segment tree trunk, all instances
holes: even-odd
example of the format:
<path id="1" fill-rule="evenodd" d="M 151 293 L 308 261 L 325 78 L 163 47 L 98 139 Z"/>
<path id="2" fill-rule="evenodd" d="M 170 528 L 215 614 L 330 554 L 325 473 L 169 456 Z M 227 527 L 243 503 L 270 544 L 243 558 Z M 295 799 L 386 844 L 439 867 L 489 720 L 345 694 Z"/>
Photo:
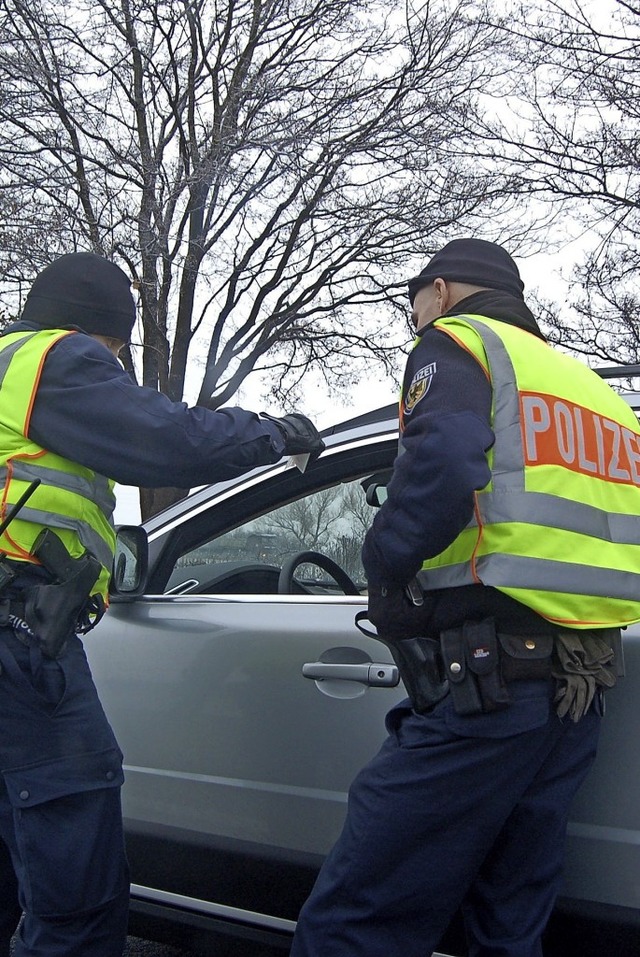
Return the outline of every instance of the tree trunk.
<path id="1" fill-rule="evenodd" d="M 164 509 L 185 498 L 189 494 L 189 489 L 182 489 L 167 487 L 163 488 L 140 488 L 140 501 L 141 517 L 143 522 L 150 518 Z"/>

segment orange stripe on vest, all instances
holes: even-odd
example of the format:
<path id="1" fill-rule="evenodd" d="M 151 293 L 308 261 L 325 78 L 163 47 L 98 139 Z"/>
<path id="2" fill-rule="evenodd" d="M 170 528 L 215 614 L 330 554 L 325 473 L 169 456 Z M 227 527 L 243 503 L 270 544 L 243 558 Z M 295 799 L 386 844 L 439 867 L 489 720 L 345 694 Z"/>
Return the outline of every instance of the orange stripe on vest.
<path id="1" fill-rule="evenodd" d="M 564 467 L 572 471 L 618 483 L 640 486 L 640 433 L 579 405 L 550 395 L 522 392 L 520 396 L 521 424 L 525 461 L 527 466 L 552 465 Z"/>

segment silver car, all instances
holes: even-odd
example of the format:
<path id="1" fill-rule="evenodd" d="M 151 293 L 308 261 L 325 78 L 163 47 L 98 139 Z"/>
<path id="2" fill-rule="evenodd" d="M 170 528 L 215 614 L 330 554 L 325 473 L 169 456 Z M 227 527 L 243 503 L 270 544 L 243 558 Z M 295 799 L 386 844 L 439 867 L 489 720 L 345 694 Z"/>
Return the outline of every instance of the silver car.
<path id="1" fill-rule="evenodd" d="M 149 568 L 140 581 L 135 536 L 122 532 L 115 577 L 120 586 L 107 616 L 85 643 L 98 689 L 125 756 L 124 810 L 132 879 L 134 929 L 153 934 L 157 919 L 181 926 L 181 940 L 220 939 L 252 956 L 269 947 L 287 951 L 299 909 L 344 821 L 348 784 L 384 740 L 384 713 L 405 694 L 386 647 L 356 630 L 354 616 L 367 606 L 359 546 L 374 514 L 372 505 L 389 474 L 397 450 L 397 411 L 392 405 L 324 433 L 327 451 L 304 473 L 284 462 L 197 492 L 148 522 Z M 640 762 L 637 757 L 640 687 L 640 628 L 626 633 L 627 678 L 609 695 L 598 762 L 575 803 L 570 826 L 565 888 L 549 927 L 549 954 L 637 954 L 640 919 Z M 442 948 L 459 954 L 464 946 L 454 925 Z"/>

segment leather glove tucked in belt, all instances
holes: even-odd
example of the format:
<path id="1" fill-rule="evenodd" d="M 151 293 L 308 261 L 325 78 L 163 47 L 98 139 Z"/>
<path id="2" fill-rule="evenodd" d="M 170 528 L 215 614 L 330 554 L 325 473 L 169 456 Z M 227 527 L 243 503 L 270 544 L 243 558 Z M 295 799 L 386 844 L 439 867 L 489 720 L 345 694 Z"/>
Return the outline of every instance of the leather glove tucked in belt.
<path id="1" fill-rule="evenodd" d="M 558 684 L 555 698 L 557 714 L 562 718 L 568 714 L 575 723 L 587 712 L 598 688 L 610 688 L 617 682 L 612 665 L 614 654 L 612 648 L 601 638 L 589 631 L 574 635 L 563 633 L 558 635 L 556 639 L 554 664 L 552 673 Z"/>
<path id="2" fill-rule="evenodd" d="M 280 432 L 285 442 L 284 455 L 310 454 L 310 462 L 315 461 L 325 449 L 325 444 L 312 422 L 305 416 L 299 413 L 291 413 L 281 417 L 275 417 L 266 413 L 262 413 L 262 417 L 267 419 L 275 424 Z"/>

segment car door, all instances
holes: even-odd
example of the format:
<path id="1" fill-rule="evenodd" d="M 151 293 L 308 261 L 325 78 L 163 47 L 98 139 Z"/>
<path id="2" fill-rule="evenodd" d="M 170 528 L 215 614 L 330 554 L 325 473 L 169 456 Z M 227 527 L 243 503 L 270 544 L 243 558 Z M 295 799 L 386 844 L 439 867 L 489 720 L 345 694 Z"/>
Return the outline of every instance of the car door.
<path id="1" fill-rule="evenodd" d="M 269 492 L 258 491 L 255 482 L 179 523 L 166 535 L 161 562 L 165 569 L 165 593 L 112 607 L 88 653 L 101 697 L 125 755 L 124 807 L 136 880 L 173 892 L 294 919 L 319 865 L 338 834 L 344 818 L 349 782 L 383 742 L 385 712 L 404 695 L 387 647 L 357 630 L 354 615 L 366 608 L 365 582 L 358 554 L 364 533 L 373 516 L 362 483 L 378 468 L 389 467 L 395 445 L 369 442 L 364 460 L 360 446 L 331 456 L 318 477 L 297 481 L 289 471 L 265 480 Z M 353 578 L 356 594 L 348 595 L 315 563 L 297 567 L 283 594 L 278 593 L 281 569 L 293 555 L 309 551 L 330 557 Z"/>

